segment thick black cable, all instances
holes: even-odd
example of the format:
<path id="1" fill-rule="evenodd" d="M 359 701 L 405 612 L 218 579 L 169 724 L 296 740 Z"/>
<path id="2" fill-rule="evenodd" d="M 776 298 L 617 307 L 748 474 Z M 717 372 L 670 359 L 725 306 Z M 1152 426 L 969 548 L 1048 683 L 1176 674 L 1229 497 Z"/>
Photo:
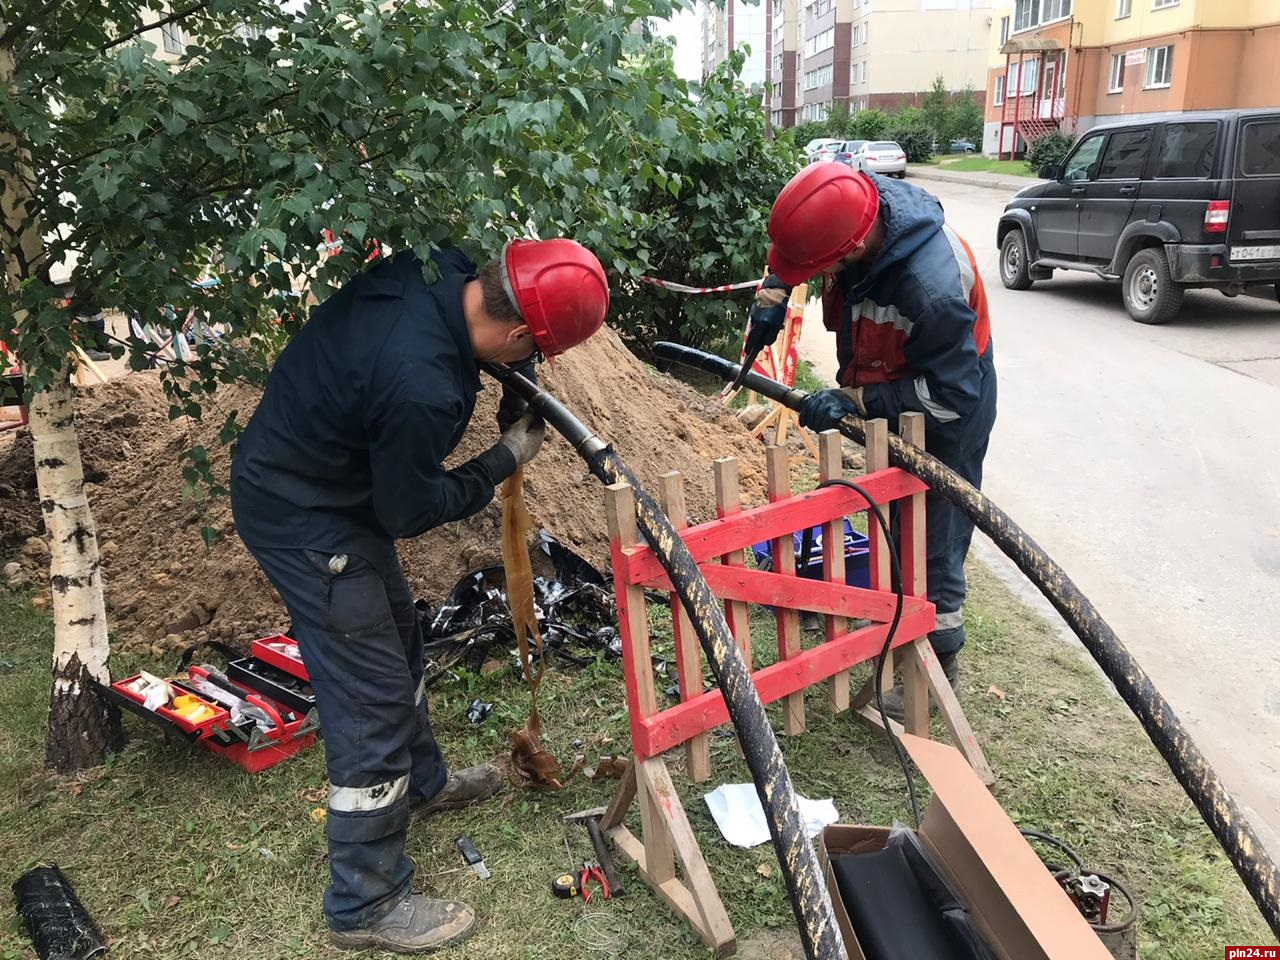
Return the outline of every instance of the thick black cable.
<path id="1" fill-rule="evenodd" d="M 858 484 L 843 478 L 836 478 L 818 483 L 818 488 L 842 486 L 853 490 L 867 502 L 869 511 L 875 518 L 882 532 L 889 551 L 891 562 L 891 585 L 896 595 L 895 610 L 882 647 L 875 662 L 874 688 L 877 706 L 884 731 L 891 744 L 904 776 L 913 817 L 917 828 L 921 826 L 921 815 L 911 765 L 903 747 L 892 727 L 883 702 L 883 682 L 884 668 L 892 648 L 892 643 L 900 623 L 905 600 L 899 552 L 889 524 L 883 513 L 881 506 Z M 843 549 L 842 543 L 833 549 Z"/>
<path id="2" fill-rule="evenodd" d="M 888 439 L 889 462 L 922 479 L 932 491 L 955 505 L 1012 560 L 1061 615 L 1115 687 L 1194 804 L 1227 855 L 1272 931 L 1280 937 L 1280 870 L 1236 802 L 1167 701 L 1102 616 L 1061 567 L 1017 523 L 973 485 L 930 454 L 891 434 Z M 738 365 L 696 349 L 664 341 L 653 346 L 655 356 L 711 373 L 728 382 L 738 375 Z M 797 411 L 809 394 L 751 372 L 743 379 L 746 388 Z M 838 425 L 842 436 L 865 445 L 865 421 L 849 415 Z"/>

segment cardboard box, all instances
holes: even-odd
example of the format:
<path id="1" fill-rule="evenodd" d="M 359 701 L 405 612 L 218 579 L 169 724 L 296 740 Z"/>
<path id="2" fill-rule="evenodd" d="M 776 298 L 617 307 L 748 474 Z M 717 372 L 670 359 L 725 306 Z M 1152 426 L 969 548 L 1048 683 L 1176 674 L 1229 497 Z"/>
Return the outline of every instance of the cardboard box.
<path id="1" fill-rule="evenodd" d="M 974 922 L 999 960 L 1113 960 L 1109 952 L 957 749 L 907 734 L 901 741 L 935 793 L 923 816 L 918 835 L 934 862 L 959 893 Z M 823 831 L 819 846 L 819 856 L 850 960 L 866 960 L 840 898 L 830 858 L 838 854 L 876 851 L 884 846 L 891 830 L 883 826 L 834 825 Z"/>

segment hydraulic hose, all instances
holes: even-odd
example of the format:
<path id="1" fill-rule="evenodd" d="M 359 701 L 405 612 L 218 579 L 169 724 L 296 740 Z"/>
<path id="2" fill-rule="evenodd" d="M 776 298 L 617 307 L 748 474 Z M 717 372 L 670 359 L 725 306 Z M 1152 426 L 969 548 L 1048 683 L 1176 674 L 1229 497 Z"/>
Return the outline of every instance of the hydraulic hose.
<path id="1" fill-rule="evenodd" d="M 1223 848 L 1272 931 L 1280 938 L 1280 876 L 1275 863 L 1219 778 L 1172 709 L 1102 616 L 1061 568 L 1022 528 L 980 491 L 933 456 L 891 434 L 889 438 L 889 461 L 918 477 L 967 515 L 1021 570 L 1059 612 L 1129 706 Z M 739 365 L 702 351 L 669 342 L 659 342 L 653 348 L 658 357 L 707 372 L 731 383 L 739 373 Z M 755 373 L 747 373 L 743 386 L 796 411 L 809 394 Z M 839 424 L 841 435 L 865 445 L 865 421 L 850 415 Z"/>
<path id="2" fill-rule="evenodd" d="M 635 494 L 638 526 L 670 580 L 688 614 L 724 699 L 763 808 L 807 957 L 811 960 L 843 960 L 847 957 L 821 869 L 804 829 L 787 767 L 747 667 L 727 625 L 721 603 L 715 598 L 677 531 L 617 453 L 573 415 L 562 403 L 522 375 L 500 364 L 484 364 L 484 369 L 523 397 L 530 408 L 568 440 L 602 484 L 627 483 Z"/>

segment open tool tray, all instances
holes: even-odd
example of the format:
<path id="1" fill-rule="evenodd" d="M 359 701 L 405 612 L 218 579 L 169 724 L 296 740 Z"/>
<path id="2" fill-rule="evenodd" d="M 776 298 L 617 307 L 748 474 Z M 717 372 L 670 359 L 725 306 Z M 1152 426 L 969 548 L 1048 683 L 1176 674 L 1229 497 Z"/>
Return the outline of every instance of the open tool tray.
<path id="1" fill-rule="evenodd" d="M 251 656 L 303 681 L 309 682 L 310 678 L 302 659 L 297 642 L 293 638 L 283 635 L 278 635 L 254 640 L 251 646 Z"/>
<path id="2" fill-rule="evenodd" d="M 227 676 L 240 686 L 250 689 L 294 711 L 306 713 L 315 708 L 315 695 L 308 682 L 256 657 L 246 657 L 228 662 Z"/>
<path id="3" fill-rule="evenodd" d="M 220 755 L 249 772 L 257 772 L 272 766 L 314 744 L 318 722 L 314 709 L 299 710 L 238 685 L 235 694 L 247 703 L 262 710 L 271 719 L 271 726 L 264 730 L 252 718 L 233 724 L 230 711 L 203 694 L 188 682 L 178 679 L 167 681 L 174 689 L 199 701 L 209 714 L 194 722 L 164 704 L 153 711 L 146 707 L 141 696 L 129 688 L 141 675 L 114 682 L 107 690 L 109 696 L 124 708 Z M 188 672 L 190 679 L 209 680 L 207 673 L 199 667 L 191 667 Z"/>

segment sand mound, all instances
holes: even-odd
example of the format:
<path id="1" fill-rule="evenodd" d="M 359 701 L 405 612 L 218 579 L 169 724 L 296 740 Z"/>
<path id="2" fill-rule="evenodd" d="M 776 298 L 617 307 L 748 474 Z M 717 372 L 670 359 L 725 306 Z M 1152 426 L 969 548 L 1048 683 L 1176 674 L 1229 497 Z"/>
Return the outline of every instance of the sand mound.
<path id="1" fill-rule="evenodd" d="M 162 650 L 206 638 L 243 642 L 288 623 L 279 600 L 235 534 L 227 500 L 183 500 L 182 452 L 199 443 L 208 448 L 215 475 L 225 478 L 230 460 L 215 438 L 222 417 L 209 410 L 207 424 L 168 420 L 168 402 L 155 375 L 142 373 L 79 393 L 76 416 L 103 555 L 109 616 L 122 648 Z M 539 374 L 544 384 L 603 437 L 611 441 L 650 490 L 656 493 L 660 474 L 673 469 L 684 472 L 690 515 L 695 522 L 714 516 L 711 460 L 730 455 L 739 457 L 746 503 L 764 501 L 763 449 L 723 406 L 641 363 L 608 329 Z M 564 440 L 553 434 L 527 474 L 527 497 L 533 518 L 567 545 L 603 567 L 608 561 L 603 489 Z M 409 583 L 418 595 L 437 601 L 461 575 L 480 566 L 500 562 L 500 512 L 495 502 L 476 516 L 399 545 Z M 5 560 L 17 555 L 25 539 L 42 532 L 28 435 L 23 434 L 0 445 L 0 552 Z M 455 457 L 464 461 L 497 440 L 494 416 L 500 389 L 487 379 L 471 426 Z M 240 422 L 246 422 L 258 398 L 253 389 L 234 385 L 217 396 L 220 412 L 238 411 Z M 204 525 L 219 531 L 219 539 L 207 549 L 199 536 Z"/>

